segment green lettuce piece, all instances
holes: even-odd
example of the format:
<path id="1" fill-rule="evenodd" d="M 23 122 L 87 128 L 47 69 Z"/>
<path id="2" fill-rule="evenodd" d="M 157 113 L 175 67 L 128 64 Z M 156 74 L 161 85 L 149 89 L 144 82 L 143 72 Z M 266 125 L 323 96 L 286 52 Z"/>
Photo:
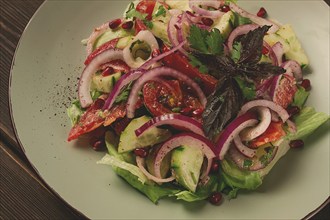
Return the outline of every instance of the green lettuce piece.
<path id="1" fill-rule="evenodd" d="M 195 193 L 186 190 L 176 193 L 175 196 L 176 196 L 178 200 L 183 200 L 188 202 L 192 202 L 196 201 L 203 200 L 209 197 L 212 192 L 217 191 L 218 185 L 218 177 L 214 176 L 210 176 L 210 178 L 208 182 L 204 185 L 200 186 L 198 186 Z"/>
<path id="2" fill-rule="evenodd" d="M 305 90 L 303 87 L 299 86 L 298 85 L 298 89 L 296 93 L 295 94 L 294 99 L 292 105 L 297 106 L 300 108 L 302 108 L 304 106 L 307 99 L 310 93 L 310 92 Z"/>
<path id="3" fill-rule="evenodd" d="M 148 180 L 144 174 L 140 170 L 137 166 L 131 164 L 123 161 L 113 156 L 106 154 L 101 160 L 96 163 L 101 164 L 111 165 L 115 173 L 120 176 L 133 187 L 141 192 L 147 196 L 153 203 L 157 203 L 159 199 L 169 196 L 173 196 L 180 191 L 180 190 L 172 186 L 164 184 L 161 187 Z"/>
<path id="4" fill-rule="evenodd" d="M 294 117 L 293 121 L 294 121 L 296 125 L 297 131 L 296 133 L 289 133 L 286 137 L 290 140 L 294 140 L 306 138 L 307 136 L 311 134 L 320 126 L 324 123 L 329 120 L 329 116 L 325 113 L 321 112 L 316 112 L 314 108 L 310 107 L 304 107 L 296 117 Z"/>
<path id="5" fill-rule="evenodd" d="M 67 109 L 67 114 L 70 119 L 72 126 L 76 125 L 78 122 L 80 118 L 84 111 L 82 109 L 78 100 L 77 100 L 72 103 L 72 105 L 68 108 Z"/>
<path id="6" fill-rule="evenodd" d="M 231 161 L 225 158 L 225 159 L 221 161 L 221 168 L 222 170 L 221 175 L 225 183 L 233 189 L 238 188 L 242 189 L 253 190 L 260 186 L 262 183 L 262 179 L 259 173 L 240 169 Z"/>

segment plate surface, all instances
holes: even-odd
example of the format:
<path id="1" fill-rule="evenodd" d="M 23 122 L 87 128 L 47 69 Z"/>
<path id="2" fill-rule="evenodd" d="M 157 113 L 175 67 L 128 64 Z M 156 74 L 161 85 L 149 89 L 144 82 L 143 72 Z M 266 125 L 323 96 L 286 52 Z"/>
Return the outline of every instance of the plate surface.
<path id="1" fill-rule="evenodd" d="M 120 17 L 129 2 L 125 1 L 47 1 L 40 8 L 28 26 L 21 39 L 13 65 L 10 92 L 13 118 L 18 137 L 29 159 L 44 180 L 65 200 L 88 217 L 94 219 L 131 219 L 229 219 L 302 218 L 322 204 L 329 197 L 329 123 L 318 130 L 307 142 L 304 150 L 292 150 L 278 163 L 266 178 L 262 187 L 254 192 L 240 194 L 238 198 L 230 201 L 226 200 L 221 206 L 213 206 L 206 202 L 190 204 L 166 198 L 155 205 L 116 176 L 109 166 L 95 164 L 104 154 L 91 150 L 83 140 L 67 143 L 66 138 L 71 125 L 66 115 L 66 108 L 77 95 L 77 79 L 82 71 L 85 54 L 85 50 L 80 41 L 88 36 L 94 27 L 114 18 Z M 306 1 L 302 4 L 298 1 L 244 1 L 239 4 L 250 12 L 257 12 L 260 6 L 265 7 L 272 18 L 276 18 L 279 22 L 292 24 L 310 59 L 310 73 L 308 77 L 312 81 L 313 89 L 307 104 L 329 114 L 329 32 L 329 7 L 322 1 Z"/>

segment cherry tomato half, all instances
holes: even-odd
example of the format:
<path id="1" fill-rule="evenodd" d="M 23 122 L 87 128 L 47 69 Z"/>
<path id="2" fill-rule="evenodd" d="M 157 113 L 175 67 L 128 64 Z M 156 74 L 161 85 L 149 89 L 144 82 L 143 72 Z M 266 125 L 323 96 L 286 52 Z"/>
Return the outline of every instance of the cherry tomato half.
<path id="1" fill-rule="evenodd" d="M 144 1 L 140 1 L 136 7 L 136 10 L 140 12 L 141 13 L 147 14 L 146 20 L 150 20 L 152 19 L 152 15 L 156 2 L 155 0 L 142 0 Z"/>

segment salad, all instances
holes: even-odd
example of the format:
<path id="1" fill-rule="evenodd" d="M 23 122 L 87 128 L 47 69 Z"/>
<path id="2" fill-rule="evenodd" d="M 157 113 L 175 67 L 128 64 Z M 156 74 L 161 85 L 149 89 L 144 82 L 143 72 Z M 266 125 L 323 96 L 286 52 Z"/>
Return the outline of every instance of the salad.
<path id="1" fill-rule="evenodd" d="M 113 171 L 155 203 L 161 198 L 172 197 L 189 202 L 208 200 L 213 204 L 220 204 L 223 196 L 234 199 L 240 191 L 257 189 L 280 158 L 286 154 L 289 149 L 303 147 L 304 139 L 330 118 L 327 114 L 318 112 L 312 107 L 304 106 L 311 89 L 311 82 L 304 77 L 303 71 L 309 66 L 309 61 L 291 25 L 287 23 L 283 25 L 268 18 L 266 9 L 262 7 L 258 12 L 248 12 L 238 6 L 236 1 L 158 0 L 140 0 L 129 4 L 122 17 L 107 22 L 94 29 L 90 36 L 81 42 L 86 46 L 87 55 L 84 68 L 79 79 L 78 98 L 67 110 L 72 126 L 68 136 L 68 142 L 83 137 L 89 138 L 91 146 L 96 150 L 104 150 L 107 154 L 97 163 L 111 165 Z"/>

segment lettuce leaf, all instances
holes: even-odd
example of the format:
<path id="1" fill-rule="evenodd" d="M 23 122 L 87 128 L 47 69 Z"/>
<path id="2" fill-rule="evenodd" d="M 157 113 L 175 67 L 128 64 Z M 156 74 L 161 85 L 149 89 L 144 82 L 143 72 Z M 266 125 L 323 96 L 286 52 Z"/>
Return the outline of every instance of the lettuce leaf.
<path id="1" fill-rule="evenodd" d="M 311 134 L 320 126 L 324 123 L 329 120 L 329 116 L 325 113 L 321 112 L 316 112 L 314 108 L 310 107 L 304 107 L 296 117 L 294 117 L 293 121 L 294 121 L 296 125 L 297 131 L 296 133 L 289 133 L 286 137 L 290 140 L 294 140 L 306 138 L 307 136 Z"/>
<path id="2" fill-rule="evenodd" d="M 262 179 L 259 173 L 257 172 L 253 172 L 239 169 L 232 161 L 225 158 L 225 159 L 221 161 L 221 168 L 222 170 L 221 175 L 225 183 L 233 189 L 238 188 L 242 189 L 253 190 L 260 186 L 262 183 Z"/>
<path id="3" fill-rule="evenodd" d="M 302 108 L 304 106 L 307 99 L 310 93 L 310 92 L 305 90 L 302 86 L 297 86 L 298 88 L 297 92 L 295 94 L 294 99 L 292 105 L 297 106 L 300 108 Z"/>

